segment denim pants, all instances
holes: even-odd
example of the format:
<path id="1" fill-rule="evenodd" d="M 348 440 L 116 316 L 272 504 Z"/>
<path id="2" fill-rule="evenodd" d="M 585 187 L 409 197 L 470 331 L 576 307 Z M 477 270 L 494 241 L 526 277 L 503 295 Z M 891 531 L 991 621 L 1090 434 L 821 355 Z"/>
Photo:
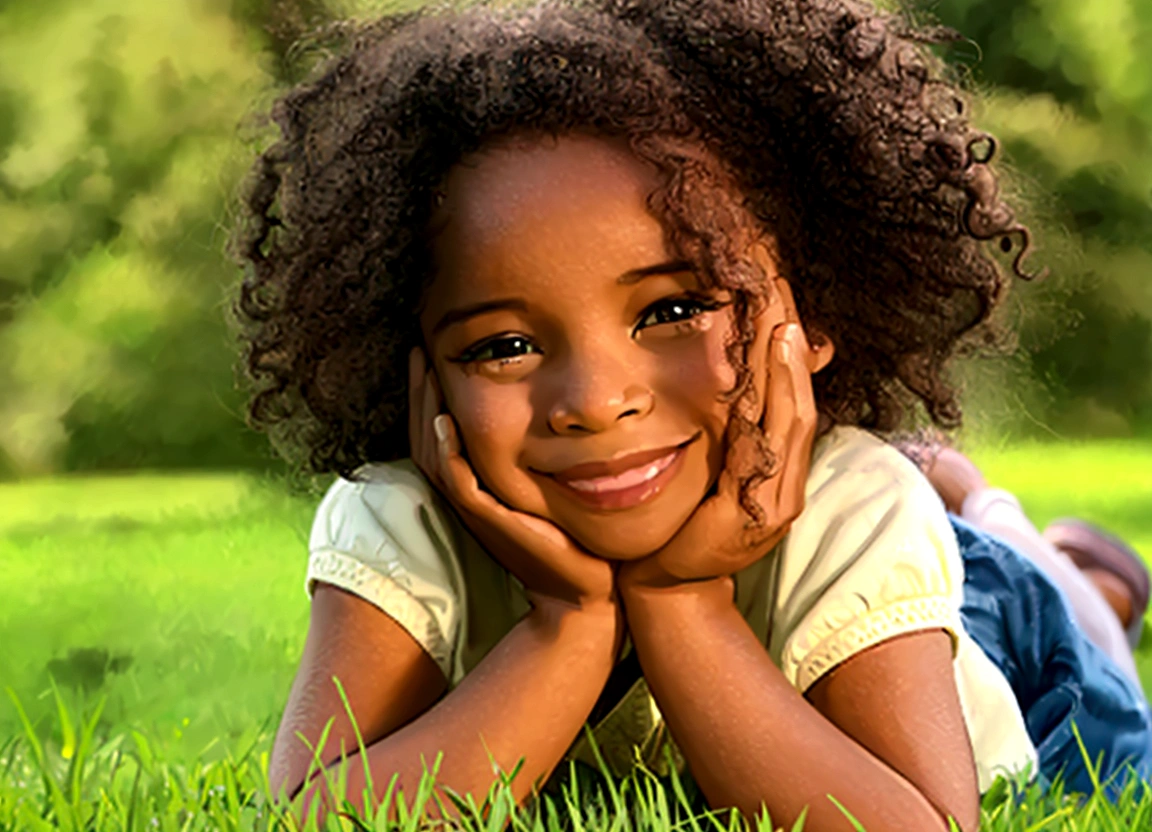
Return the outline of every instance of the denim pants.
<path id="1" fill-rule="evenodd" d="M 1095 787 L 1073 730 L 1074 723 L 1090 759 L 1099 765 L 1099 777 L 1110 797 L 1116 797 L 1133 770 L 1146 783 L 1152 775 L 1152 713 L 1142 693 L 1075 624 L 1062 591 L 1038 567 L 1007 544 L 953 517 L 952 522 L 957 536 L 965 570 L 964 598 L 961 616 L 965 629 L 1005 676 L 1018 701 L 1029 734 L 1038 752 L 1040 775 L 1049 782 L 1062 773 L 1067 790 L 1091 794 Z"/>

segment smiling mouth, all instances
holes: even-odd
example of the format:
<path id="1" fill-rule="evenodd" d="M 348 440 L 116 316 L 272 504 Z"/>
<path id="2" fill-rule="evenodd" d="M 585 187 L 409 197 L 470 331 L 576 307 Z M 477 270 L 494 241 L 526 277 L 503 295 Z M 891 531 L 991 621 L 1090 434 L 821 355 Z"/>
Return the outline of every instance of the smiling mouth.
<path id="1" fill-rule="evenodd" d="M 653 479 L 666 469 L 674 460 L 682 447 L 681 444 L 664 456 L 652 462 L 625 471 L 617 475 L 578 479 L 563 479 L 563 484 L 580 491 L 594 493 L 617 491 L 637 486 Z"/>
<path id="2" fill-rule="evenodd" d="M 630 508 L 648 501 L 660 493 L 679 471 L 687 447 L 697 440 L 702 434 L 698 433 L 690 439 L 674 447 L 662 457 L 612 475 L 582 478 L 562 478 L 546 475 L 567 493 L 594 509 L 615 510 Z"/>

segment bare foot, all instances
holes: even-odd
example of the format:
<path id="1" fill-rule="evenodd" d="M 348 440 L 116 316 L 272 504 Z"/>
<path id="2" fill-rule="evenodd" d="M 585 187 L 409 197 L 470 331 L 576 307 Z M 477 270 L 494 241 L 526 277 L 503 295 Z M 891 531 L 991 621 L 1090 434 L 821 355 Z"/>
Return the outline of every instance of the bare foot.
<path id="1" fill-rule="evenodd" d="M 1073 517 L 1054 521 L 1043 531 L 1043 536 L 1057 548 L 1066 553 L 1099 590 L 1124 625 L 1130 645 L 1135 649 L 1141 634 L 1141 625 L 1152 591 L 1152 577 L 1142 557 L 1130 546 L 1119 538 L 1085 521 Z"/>
<path id="2" fill-rule="evenodd" d="M 1126 628 L 1130 625 L 1133 612 L 1133 601 L 1132 594 L 1128 585 L 1114 574 L 1102 569 L 1089 567 L 1081 570 L 1086 577 L 1093 583 L 1120 620 L 1122 626 Z"/>

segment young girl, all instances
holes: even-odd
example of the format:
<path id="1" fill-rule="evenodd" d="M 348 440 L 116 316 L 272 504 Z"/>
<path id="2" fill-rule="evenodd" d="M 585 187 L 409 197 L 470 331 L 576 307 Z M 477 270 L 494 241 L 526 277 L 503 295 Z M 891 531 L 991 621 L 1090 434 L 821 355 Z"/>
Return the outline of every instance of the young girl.
<path id="1" fill-rule="evenodd" d="M 282 140 L 260 158 L 242 250 L 252 269 L 241 293 L 255 422 L 306 453 L 311 468 L 341 474 L 319 508 L 310 543 L 311 627 L 272 756 L 272 785 L 330 807 L 324 778 L 304 779 L 326 722 L 335 721 L 319 756 L 327 765 L 357 745 L 332 677 L 343 683 L 379 795 L 395 773 L 407 794 L 440 751 L 439 785 L 482 796 L 499 768 L 523 766 L 512 790 L 522 800 L 567 759 L 592 760 L 581 731 L 586 719 L 618 774 L 639 754 L 660 771 L 667 751 L 692 774 L 710 805 L 755 814 L 764 805 L 785 826 L 807 809 L 806 830 L 849 828 L 831 795 L 869 829 L 976 829 L 979 795 L 999 772 L 1072 770 L 1078 753 L 1062 733 L 1093 680 L 1009 660 L 1030 608 L 967 581 L 956 534 L 936 494 L 914 466 L 881 439 L 917 401 L 943 425 L 960 416 L 941 369 L 962 337 L 985 322 L 1005 283 L 980 241 L 1028 242 L 995 190 L 988 139 L 968 126 L 958 97 L 892 20 L 853 0 L 605 0 L 593 8 L 546 1 L 527 9 L 476 8 L 387 19 L 363 29 L 344 55 L 276 107 Z M 1100 741 L 1108 775 L 1129 759 L 1148 772 L 1148 714 L 1123 677 L 1100 666 L 1136 746 Z M 1031 586 L 1010 552 L 960 526 L 963 547 L 1021 586 Z M 1033 721 L 1027 708 L 1051 687 L 1068 706 Z M 1059 615 L 1044 650 L 1083 638 Z M 360 795 L 364 769 L 352 760 L 348 795 Z"/>

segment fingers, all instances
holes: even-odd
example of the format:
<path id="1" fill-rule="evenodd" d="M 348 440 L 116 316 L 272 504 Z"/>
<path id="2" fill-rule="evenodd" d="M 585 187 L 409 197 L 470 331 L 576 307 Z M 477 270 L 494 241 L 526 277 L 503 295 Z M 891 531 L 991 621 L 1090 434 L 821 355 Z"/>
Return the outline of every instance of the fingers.
<path id="1" fill-rule="evenodd" d="M 436 474 L 436 484 L 456 507 L 464 513 L 487 514 L 499 507 L 498 503 L 479 487 L 479 482 L 470 464 L 461 454 L 461 443 L 453 418 L 447 413 L 436 413 L 430 421 Z"/>
<path id="2" fill-rule="evenodd" d="M 461 454 L 462 445 L 452 416 L 441 412 L 443 400 L 434 373 L 426 367 L 422 350 L 416 348 L 410 353 L 409 374 L 409 433 L 412 459 L 432 483 L 464 514 L 491 516 L 503 514 L 503 506 L 480 488 L 478 479 L 470 464 Z"/>
<path id="3" fill-rule="evenodd" d="M 431 461 L 430 469 L 434 483 L 448 498 L 471 528 L 479 518 L 488 522 L 505 520 L 510 511 L 490 494 L 482 489 L 477 476 L 470 463 L 461 453 L 462 445 L 457 427 L 451 414 L 439 413 L 440 399 L 434 377 L 428 374 L 422 394 L 422 408 L 429 417 L 425 433 L 428 457 Z"/>
<path id="4" fill-rule="evenodd" d="M 768 354 L 772 331 L 771 321 L 775 318 L 771 311 L 776 304 L 770 300 L 754 321 L 756 329 L 755 337 L 748 351 L 748 363 L 752 381 L 752 394 L 740 402 L 741 412 L 748 421 L 758 424 L 763 413 Z"/>
<path id="5" fill-rule="evenodd" d="M 421 409 L 423 417 L 423 423 L 427 426 L 434 428 L 434 421 L 441 409 L 431 372 L 426 372 L 422 382 Z M 436 443 L 437 439 L 436 435 L 428 436 L 429 430 L 425 427 L 425 441 L 432 443 L 426 449 L 431 458 L 435 458 Z"/>
<path id="6" fill-rule="evenodd" d="M 799 323 L 787 323 L 777 327 L 772 343 L 768 400 L 763 427 L 769 437 L 770 447 L 776 461 L 778 475 L 763 485 L 761 490 L 770 513 L 791 522 L 802 510 L 812 447 L 817 425 L 817 413 L 808 362 L 809 346 Z"/>
<path id="7" fill-rule="evenodd" d="M 766 280 L 765 306 L 755 318 L 756 334 L 748 353 L 754 393 L 742 405 L 741 413 L 752 422 L 759 423 L 763 418 L 769 367 L 769 348 L 774 328 L 773 322 L 783 319 L 787 323 L 793 322 L 798 324 L 798 317 L 793 296 L 787 280 L 776 275 L 775 267 L 766 248 L 761 246 L 754 249 L 754 256 L 770 279 Z"/>
<path id="8" fill-rule="evenodd" d="M 780 297 L 783 306 L 784 314 L 784 318 L 787 323 L 795 323 L 799 325 L 799 318 L 793 294 L 789 282 L 783 278 L 778 277 L 773 282 L 775 288 Z"/>
<path id="9" fill-rule="evenodd" d="M 775 474 L 755 487 L 752 496 L 765 512 L 764 525 L 752 533 L 770 536 L 782 527 L 786 528 L 802 510 L 812 447 L 817 424 L 817 413 L 807 359 L 809 347 L 800 324 L 785 322 L 777 325 L 772 331 L 767 350 L 767 387 L 760 427 L 768 439 L 768 450 L 774 461 Z M 738 503 L 741 482 L 755 470 L 762 446 L 753 435 L 734 433 L 730 436 L 727 459 L 718 484 L 718 495 L 727 505 L 727 510 L 714 518 L 716 522 L 725 522 L 727 528 L 745 530 L 749 519 Z"/>
<path id="10" fill-rule="evenodd" d="M 560 530 L 541 518 L 514 512 L 480 487 L 478 479 L 470 464 L 460 453 L 461 446 L 454 421 L 449 414 L 437 414 L 432 423 L 437 444 L 439 465 L 441 473 L 441 489 L 463 521 L 487 550 L 527 587 L 536 587 L 559 598 L 565 593 L 557 590 L 557 568 L 562 572 L 563 568 L 559 563 L 543 564 L 534 559 L 548 551 L 557 552 L 566 548 L 566 537 Z"/>
<path id="11" fill-rule="evenodd" d="M 762 375 L 767 377 L 763 413 L 759 420 L 777 464 L 777 474 L 753 487 L 751 496 L 764 512 L 762 524 L 749 526 L 749 517 L 740 504 L 740 487 L 762 450 L 756 436 L 741 432 L 735 420 L 730 426 L 727 456 L 717 484 L 717 493 L 701 505 L 662 554 L 661 567 L 683 581 L 719 574 L 732 574 L 765 555 L 786 533 L 803 508 L 817 415 L 808 363 L 810 349 L 799 322 L 782 322 L 773 329 L 761 354 L 765 356 Z"/>
<path id="12" fill-rule="evenodd" d="M 460 455 L 460 444 L 453 419 L 449 414 L 438 413 L 431 419 L 437 466 L 441 488 L 447 492 L 454 502 L 471 501 L 467 498 L 476 486 L 475 476 L 467 462 Z"/>

